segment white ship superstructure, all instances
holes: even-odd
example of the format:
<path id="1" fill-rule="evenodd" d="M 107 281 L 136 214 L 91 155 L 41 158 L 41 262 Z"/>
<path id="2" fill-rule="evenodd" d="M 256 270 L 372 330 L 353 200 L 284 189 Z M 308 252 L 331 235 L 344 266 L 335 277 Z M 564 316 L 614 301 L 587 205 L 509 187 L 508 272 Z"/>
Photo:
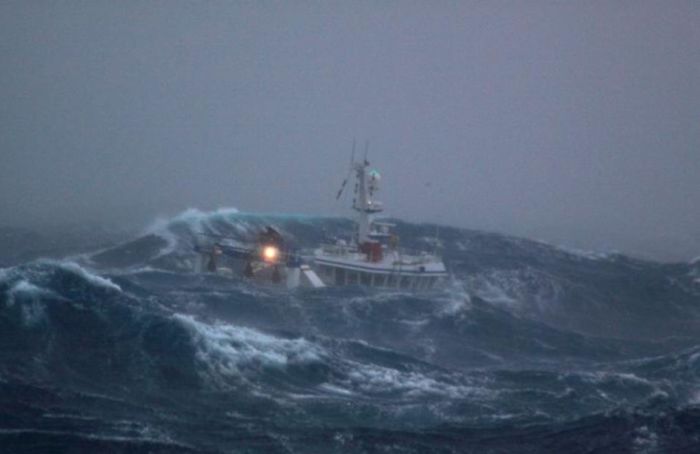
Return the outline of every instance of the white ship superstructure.
<path id="1" fill-rule="evenodd" d="M 334 244 L 323 245 L 314 252 L 313 267 L 326 286 L 356 285 L 417 290 L 430 289 L 447 276 L 445 265 L 437 255 L 426 252 L 409 252 L 399 247 L 399 237 L 392 232 L 392 224 L 373 221 L 373 217 L 384 209 L 382 203 L 375 198 L 381 178 L 379 173 L 369 167 L 369 162 L 365 159 L 361 162 L 351 164 L 355 174 L 356 184 L 352 208 L 357 212 L 357 229 L 354 237 L 349 243 L 340 239 Z"/>

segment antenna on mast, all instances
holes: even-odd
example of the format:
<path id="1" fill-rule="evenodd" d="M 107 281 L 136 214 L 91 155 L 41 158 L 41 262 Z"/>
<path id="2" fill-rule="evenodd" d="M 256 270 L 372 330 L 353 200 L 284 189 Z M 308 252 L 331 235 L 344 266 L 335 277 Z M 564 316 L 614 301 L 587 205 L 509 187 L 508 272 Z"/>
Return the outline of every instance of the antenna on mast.
<path id="1" fill-rule="evenodd" d="M 352 154 L 351 152 L 350 167 L 347 175 L 343 181 L 339 190 L 336 196 L 336 200 L 338 200 L 341 196 L 346 186 L 353 169 L 355 151 L 356 145 L 356 141 L 353 137 Z"/>

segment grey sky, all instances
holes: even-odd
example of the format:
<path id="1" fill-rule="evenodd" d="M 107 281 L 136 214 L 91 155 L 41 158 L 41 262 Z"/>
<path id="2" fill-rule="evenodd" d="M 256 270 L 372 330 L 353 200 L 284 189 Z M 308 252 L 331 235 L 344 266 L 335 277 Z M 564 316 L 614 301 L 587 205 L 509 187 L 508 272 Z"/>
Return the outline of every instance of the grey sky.
<path id="1" fill-rule="evenodd" d="M 384 174 L 383 198 L 393 216 L 513 233 L 581 247 L 621 250 L 670 260 L 700 255 L 700 3 L 695 1 L 535 2 L 390 2 L 146 2 L 16 2 L 0 2 L 0 225 L 45 224 L 77 220 L 138 221 L 192 207 L 234 206 L 247 211 L 337 214 L 348 212 L 333 197 L 346 171 L 352 138 L 371 140 L 370 159 Z"/>

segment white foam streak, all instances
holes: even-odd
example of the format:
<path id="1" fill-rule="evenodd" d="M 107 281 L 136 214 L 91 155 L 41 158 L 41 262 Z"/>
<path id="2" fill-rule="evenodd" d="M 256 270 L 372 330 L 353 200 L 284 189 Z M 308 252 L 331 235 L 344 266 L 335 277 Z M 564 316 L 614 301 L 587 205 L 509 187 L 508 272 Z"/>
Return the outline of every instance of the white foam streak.
<path id="1" fill-rule="evenodd" d="M 593 372 L 581 372 L 577 373 L 583 380 L 591 383 L 598 384 L 609 382 L 623 382 L 632 383 L 656 389 L 655 384 L 648 380 L 640 377 L 632 373 L 620 373 L 601 371 L 595 371 Z"/>
<path id="2" fill-rule="evenodd" d="M 352 363 L 348 375 L 349 383 L 345 383 L 345 387 L 359 389 L 366 393 L 379 394 L 399 392 L 409 397 L 438 396 L 451 398 L 484 397 L 488 392 L 483 388 L 447 383 L 417 372 L 396 370 L 376 365 Z"/>
<path id="3" fill-rule="evenodd" d="M 177 314 L 173 317 L 188 329 L 193 335 L 198 350 L 197 355 L 198 359 L 207 366 L 210 372 L 223 376 L 238 375 L 248 366 L 258 366 L 278 368 L 282 368 L 292 363 L 307 363 L 320 360 L 325 353 L 321 347 L 302 338 L 296 339 L 288 339 L 280 338 L 249 328 L 220 323 L 211 325 L 197 320 L 193 317 L 188 315 Z"/>
<path id="4" fill-rule="evenodd" d="M 76 263 L 72 262 L 61 261 L 57 262 L 53 261 L 47 261 L 45 262 L 50 263 L 77 274 L 93 285 L 121 292 L 122 291 L 121 287 L 110 280 L 109 279 L 90 272 Z"/>

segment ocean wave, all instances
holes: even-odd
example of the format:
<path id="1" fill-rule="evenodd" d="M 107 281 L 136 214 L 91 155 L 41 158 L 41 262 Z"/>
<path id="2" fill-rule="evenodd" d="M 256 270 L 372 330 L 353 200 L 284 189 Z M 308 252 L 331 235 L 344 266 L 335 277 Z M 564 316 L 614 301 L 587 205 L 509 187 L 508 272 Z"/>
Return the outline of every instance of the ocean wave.
<path id="1" fill-rule="evenodd" d="M 619 257 L 577 256 L 545 244 L 480 232 L 441 227 L 440 237 L 453 277 L 444 288 L 422 293 L 352 288 L 301 289 L 292 292 L 272 290 L 241 280 L 188 272 L 198 231 L 246 239 L 269 222 L 278 226 L 302 246 L 314 246 L 322 237 L 352 235 L 352 224 L 343 219 L 247 214 L 225 209 L 211 213 L 190 210 L 152 225 L 138 237 L 79 260 L 39 260 L 0 271 L 0 442 L 35 439 L 50 447 L 79 446 L 92 436 L 98 449 L 121 452 L 140 445 L 143 451 L 250 452 L 409 452 L 482 450 L 486 452 L 544 451 L 689 452 L 700 443 L 700 296 L 688 285 L 695 269 L 686 264 L 662 265 Z M 435 227 L 397 222 L 402 244 L 427 243 Z"/>
<path id="2" fill-rule="evenodd" d="M 326 354 L 321 347 L 301 338 L 295 339 L 280 338 L 252 329 L 219 322 L 208 324 L 197 320 L 191 315 L 176 314 L 172 317 L 190 332 L 197 350 L 197 358 L 202 366 L 200 372 L 217 385 L 227 386 L 226 378 L 244 378 L 247 372 L 254 373 L 261 368 L 283 368 L 295 364 L 307 364 L 320 361 Z"/>

